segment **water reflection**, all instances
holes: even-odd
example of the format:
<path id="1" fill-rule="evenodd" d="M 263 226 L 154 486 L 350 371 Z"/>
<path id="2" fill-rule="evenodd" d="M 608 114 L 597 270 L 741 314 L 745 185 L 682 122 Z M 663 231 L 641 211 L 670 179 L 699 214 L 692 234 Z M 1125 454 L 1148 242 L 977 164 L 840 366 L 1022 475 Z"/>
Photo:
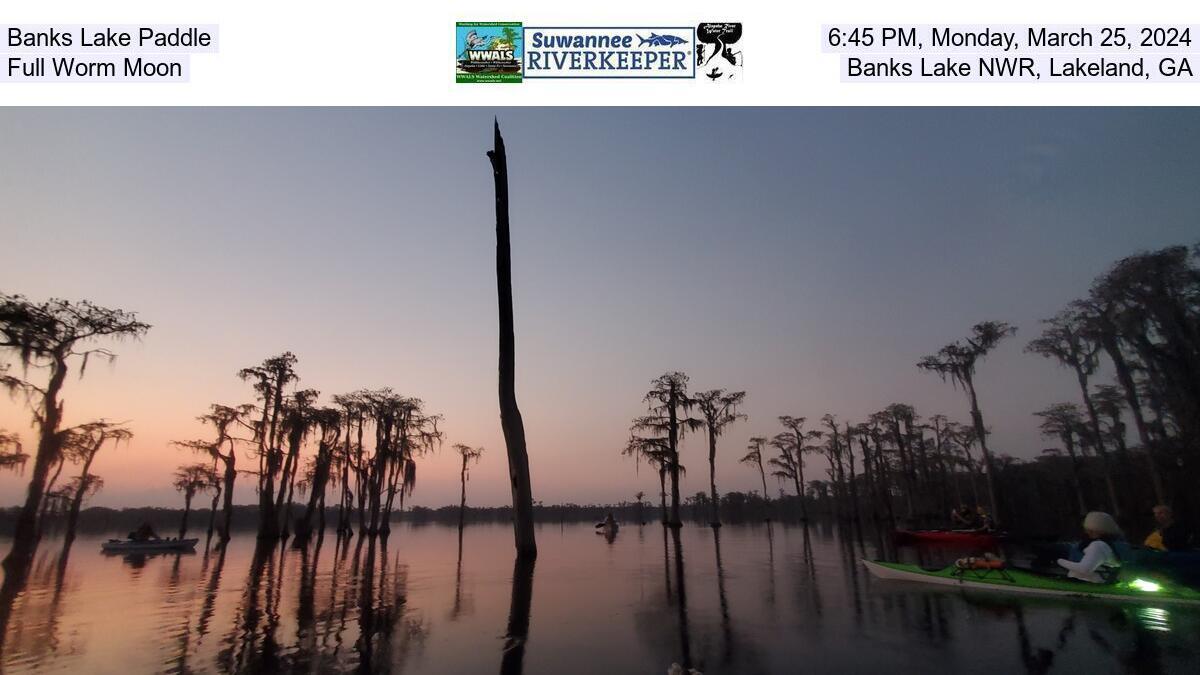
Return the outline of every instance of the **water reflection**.
<path id="1" fill-rule="evenodd" d="M 669 528 L 673 545 L 675 578 L 676 586 L 676 606 L 678 619 L 679 645 L 682 666 L 686 670 L 692 667 L 691 645 L 689 631 L 686 582 L 683 549 L 680 536 L 680 528 Z"/>
<path id="2" fill-rule="evenodd" d="M 805 522 L 802 527 L 802 568 L 798 576 L 799 580 L 798 585 L 802 592 L 799 598 L 798 604 L 801 614 L 811 614 L 818 621 L 822 613 L 822 603 L 816 565 L 809 524 Z"/>
<path id="3" fill-rule="evenodd" d="M 455 586 L 453 603 L 449 615 L 449 619 L 454 622 L 464 615 L 470 612 L 471 603 L 470 598 L 464 598 L 462 585 L 463 577 L 463 540 L 464 528 L 460 526 L 458 530 L 456 571 L 455 574 Z"/>
<path id="4" fill-rule="evenodd" d="M 533 580 L 535 561 L 519 558 L 515 560 L 512 577 L 511 598 L 500 669 L 501 675 L 519 675 L 523 672 L 526 646 L 528 640 L 533 592 Z"/>
<path id="5" fill-rule="evenodd" d="M 720 535 L 720 527 L 712 527 L 717 578 L 717 588 L 721 619 L 722 649 L 721 665 L 727 667 L 732 663 L 734 649 L 733 638 L 732 621 L 727 597 L 724 567 L 721 554 Z"/>
<path id="6" fill-rule="evenodd" d="M 504 526 L 398 527 L 388 540 L 314 536 L 302 546 L 259 546 L 251 535 L 198 553 L 108 557 L 98 553 L 101 538 L 82 536 L 67 549 L 48 541 L 34 561 L 23 589 L 0 608 L 8 616 L 0 654 L 2 672 L 125 670 L 131 672 L 281 672 L 456 673 L 494 670 L 498 662 L 501 673 L 664 672 L 673 663 L 710 674 L 786 672 L 801 664 L 814 671 L 903 670 L 903 664 L 921 664 L 921 672 L 982 671 L 1031 673 L 1089 671 L 1188 672 L 1199 656 L 1200 611 L 1180 607 L 1118 606 L 969 594 L 956 589 L 882 582 L 864 573 L 858 558 L 878 555 L 870 534 L 814 522 L 806 526 L 775 522 L 748 526 L 631 526 L 611 541 L 601 541 L 588 525 L 553 524 L 539 530 L 541 555 L 536 566 L 512 561 L 511 531 Z M 531 640 L 533 613 L 539 618 Z"/>

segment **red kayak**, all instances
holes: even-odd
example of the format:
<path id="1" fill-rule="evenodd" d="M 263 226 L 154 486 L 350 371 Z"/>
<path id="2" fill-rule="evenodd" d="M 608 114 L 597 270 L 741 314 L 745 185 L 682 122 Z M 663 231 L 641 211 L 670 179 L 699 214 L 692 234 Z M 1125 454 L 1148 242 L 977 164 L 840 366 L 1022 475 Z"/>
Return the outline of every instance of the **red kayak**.
<path id="1" fill-rule="evenodd" d="M 1004 535 L 1000 533 L 975 530 L 896 530 L 895 536 L 897 543 L 959 544 L 967 545 L 994 545 Z"/>

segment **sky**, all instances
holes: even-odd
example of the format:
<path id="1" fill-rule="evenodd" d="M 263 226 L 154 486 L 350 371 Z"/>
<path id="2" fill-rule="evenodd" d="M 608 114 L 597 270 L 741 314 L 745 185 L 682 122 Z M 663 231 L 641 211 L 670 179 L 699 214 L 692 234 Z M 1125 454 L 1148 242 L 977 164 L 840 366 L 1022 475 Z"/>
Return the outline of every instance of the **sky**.
<path id="1" fill-rule="evenodd" d="M 504 444 L 498 418 L 494 208 L 489 160 L 493 115 L 499 118 L 509 151 L 518 398 L 527 433 L 535 500 L 602 504 L 657 494 L 657 476 L 619 454 L 651 380 L 667 370 L 689 373 L 693 389 L 746 390 L 748 421 L 732 426 L 718 444 L 717 485 L 722 491 L 756 489 L 757 471 L 738 463 L 749 437 L 774 435 L 779 414 L 857 421 L 895 401 L 968 422 L 964 395 L 914 364 L 983 320 L 1006 320 L 1020 330 L 979 365 L 977 385 L 994 452 L 1029 458 L 1055 443 L 1040 436 L 1034 410 L 1079 397 L 1071 374 L 1023 348 L 1040 326 L 1118 259 L 1138 251 L 1200 241 L 1200 111 L 1185 109 L 792 109 L 650 108 L 456 109 L 0 109 L 0 291 L 41 299 L 60 296 L 130 310 L 153 327 L 143 341 L 112 344 L 120 358 L 69 380 L 64 397 L 68 424 L 101 418 L 127 422 L 136 435 L 128 445 L 105 449 L 93 467 L 106 486 L 90 503 L 103 506 L 182 505 L 170 478 L 176 466 L 200 460 L 170 442 L 209 437 L 197 418 L 212 403 L 249 403 L 254 391 L 235 372 L 288 349 L 299 357 L 300 386 L 332 394 L 387 385 L 445 416 L 446 447 L 419 462 L 415 505 L 457 504 L 458 468 L 453 442 L 486 448 L 467 488 L 470 504 L 499 506 L 509 501 Z M 706 445 L 699 435 L 683 442 L 684 494 L 707 489 Z M 20 400 L 0 398 L 0 425 L 34 445 L 28 410 Z M 0 475 L 0 506 L 19 503 L 29 475 Z M 808 477 L 823 474 L 824 459 L 812 457 Z M 245 478 L 237 502 L 253 499 Z"/>

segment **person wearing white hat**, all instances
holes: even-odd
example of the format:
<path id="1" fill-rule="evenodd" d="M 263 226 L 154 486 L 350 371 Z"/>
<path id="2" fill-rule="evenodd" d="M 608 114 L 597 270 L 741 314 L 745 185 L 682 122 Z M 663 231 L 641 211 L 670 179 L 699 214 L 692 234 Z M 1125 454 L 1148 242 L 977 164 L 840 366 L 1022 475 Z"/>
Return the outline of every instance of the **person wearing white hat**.
<path id="1" fill-rule="evenodd" d="M 1087 536 L 1091 540 L 1084 549 L 1082 558 L 1078 563 L 1065 559 L 1058 559 L 1058 565 L 1068 570 L 1068 577 L 1082 581 L 1101 584 L 1115 581 L 1116 573 L 1121 566 L 1111 544 L 1122 536 L 1121 530 L 1113 517 L 1107 513 L 1094 511 L 1087 514 L 1082 525 Z"/>

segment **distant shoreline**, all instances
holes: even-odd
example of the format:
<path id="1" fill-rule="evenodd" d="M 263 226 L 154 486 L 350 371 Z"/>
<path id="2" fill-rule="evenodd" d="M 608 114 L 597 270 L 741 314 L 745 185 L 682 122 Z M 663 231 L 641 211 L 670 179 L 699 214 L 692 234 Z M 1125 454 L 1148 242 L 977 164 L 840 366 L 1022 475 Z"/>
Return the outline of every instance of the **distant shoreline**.
<path id="1" fill-rule="evenodd" d="M 127 507 L 118 509 L 95 506 L 81 510 L 77 530 L 81 533 L 128 532 L 148 522 L 163 535 L 177 533 L 184 509 L 161 507 Z M 656 524 L 661 521 L 660 505 L 644 502 L 640 505 L 626 502 L 621 504 L 574 504 L 534 505 L 534 523 L 598 522 L 611 512 L 619 522 Z M 420 506 L 393 512 L 390 520 L 394 523 L 404 522 L 416 524 L 458 524 L 459 506 L 449 505 L 434 509 Z M 760 499 L 742 501 L 743 493 L 727 493 L 726 497 L 736 497 L 722 508 L 726 522 L 761 522 L 765 514 Z M 510 523 L 512 516 L 512 507 L 477 507 L 467 506 L 466 523 Z M 259 523 L 258 504 L 234 505 L 231 529 L 237 531 L 255 530 Z M 193 536 L 206 534 L 211 512 L 207 507 L 190 510 L 188 532 Z M 790 497 L 772 502 L 773 517 L 785 521 L 794 520 L 799 511 Z M 0 508 L 0 536 L 12 535 L 19 507 Z M 689 520 L 707 524 L 708 506 L 688 503 L 680 511 Z M 62 526 L 66 516 L 49 514 L 46 523 L 46 535 L 54 535 Z M 334 533 L 338 520 L 338 507 L 329 507 L 325 513 L 326 532 Z M 293 505 L 292 519 L 300 517 L 304 507 Z M 358 530 L 358 515 L 355 511 L 349 519 Z M 830 515 L 814 506 L 814 514 Z"/>

